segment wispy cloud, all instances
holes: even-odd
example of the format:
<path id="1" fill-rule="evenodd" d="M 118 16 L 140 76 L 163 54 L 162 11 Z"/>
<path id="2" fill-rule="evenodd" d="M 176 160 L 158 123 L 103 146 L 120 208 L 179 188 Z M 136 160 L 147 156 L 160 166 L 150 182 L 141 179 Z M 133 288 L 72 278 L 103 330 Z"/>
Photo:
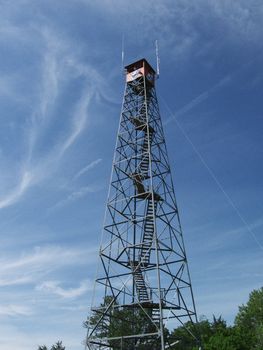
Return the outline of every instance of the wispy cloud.
<path id="1" fill-rule="evenodd" d="M 228 75 L 221 79 L 212 87 L 203 92 L 196 97 L 180 109 L 174 113 L 174 115 L 164 121 L 164 125 L 166 125 L 175 119 L 186 114 L 188 112 L 189 112 L 197 106 L 206 100 L 214 93 L 219 89 L 223 87 L 228 83 L 231 81 L 232 75 Z"/>
<path id="2" fill-rule="evenodd" d="M 47 275 L 53 271 L 58 270 L 67 266 L 83 264 L 94 263 L 95 253 L 96 249 L 88 249 L 89 253 L 85 249 L 63 248 L 59 246 L 48 246 L 46 247 L 37 247 L 33 249 L 33 251 L 24 254 L 17 258 L 1 258 L 0 263 L 0 285 L 3 286 L 23 284 L 34 283 L 42 279 L 46 275 Z"/>
<path id="3" fill-rule="evenodd" d="M 253 63 L 257 58 L 258 57 L 254 58 L 237 69 L 233 71 L 219 80 L 218 82 L 208 89 L 204 91 L 194 98 L 184 106 L 172 114 L 170 110 L 169 112 L 171 116 L 165 120 L 163 124 L 165 125 L 186 114 L 205 101 L 209 98 L 215 93 L 219 90 L 223 88 L 227 85 L 231 83 L 245 68 Z M 166 107 L 168 107 L 164 99 L 162 98 Z"/>
<path id="4" fill-rule="evenodd" d="M 79 322 L 77 327 L 70 325 L 69 329 L 65 324 L 65 319 L 69 320 L 69 317 L 74 313 L 70 312 L 66 315 L 60 311 L 61 315 L 58 324 L 64 324 L 66 330 L 62 332 L 56 327 L 51 326 L 48 332 L 39 319 L 39 315 L 35 322 L 38 322 L 39 326 L 32 333 L 32 330 L 36 323 L 27 329 L 26 327 L 18 327 L 14 324 L 2 323 L 1 326 L 1 338 L 0 340 L 1 350 L 10 350 L 17 349 L 21 350 L 38 349 L 39 345 L 45 344 L 49 348 L 63 335 L 63 344 L 65 344 L 68 349 L 75 350 L 79 350 L 83 348 L 81 344 L 81 340 L 85 333 L 84 329 L 81 329 Z M 72 322 L 75 323 L 74 317 L 72 317 Z M 23 324 L 25 323 L 23 319 Z"/>
<path id="5" fill-rule="evenodd" d="M 97 191 L 97 189 L 93 187 L 87 186 L 88 187 L 83 187 L 80 189 L 72 193 L 67 197 L 66 201 L 73 201 L 81 198 L 87 194 L 88 193 L 92 193 Z"/>
<path id="6" fill-rule="evenodd" d="M 70 288 L 66 289 L 61 287 L 61 283 L 58 281 L 46 281 L 36 286 L 36 290 L 41 291 L 48 293 L 54 294 L 60 297 L 65 298 L 75 298 L 80 296 L 84 294 L 88 291 L 92 289 L 92 283 L 89 281 L 82 281 L 79 286 L 80 287 L 74 288 Z"/>
<path id="7" fill-rule="evenodd" d="M 32 182 L 32 174 L 31 174 L 27 171 L 25 171 L 22 175 L 22 177 L 19 184 L 16 186 L 17 187 L 1 199 L 0 200 L 0 209 L 7 207 L 17 202 L 23 195 L 30 186 Z"/>
<path id="8" fill-rule="evenodd" d="M 204 45 L 211 51 L 218 49 L 223 42 L 234 42 L 243 46 L 245 41 L 248 45 L 255 44 L 258 46 L 258 42 L 262 34 L 261 18 L 263 11 L 263 6 L 258 4 L 258 0 L 251 0 L 250 5 L 243 0 L 234 2 L 224 1 L 218 1 L 198 0 L 194 2 L 190 0 L 178 1 L 169 0 L 165 1 L 159 0 L 155 0 L 141 1 L 136 3 L 119 0 L 114 2 L 115 6 L 112 6 L 112 1 L 104 0 L 97 2 L 86 0 L 78 0 L 87 6 L 95 8 L 99 12 L 103 14 L 107 13 L 107 17 L 124 32 L 129 41 L 137 41 L 137 49 L 140 50 L 140 44 L 145 43 L 146 39 L 149 41 L 149 37 L 159 39 L 161 49 L 169 52 L 167 60 L 179 61 L 186 63 L 190 56 L 198 54 L 200 50 L 204 52 Z M 203 34 L 207 32 L 207 28 L 213 33 L 214 40 Z"/>
<path id="9" fill-rule="evenodd" d="M 103 160 L 100 158 L 99 158 L 93 161 L 83 168 L 73 177 L 73 181 L 80 177 L 81 176 L 85 173 L 94 168 Z"/>
<path id="10" fill-rule="evenodd" d="M 100 190 L 101 188 L 102 187 L 92 186 L 86 186 L 74 191 L 71 193 L 65 198 L 58 202 L 53 206 L 48 209 L 48 213 L 52 211 L 60 208 L 84 197 L 88 194 L 90 193 L 94 193 Z"/>
<path id="11" fill-rule="evenodd" d="M 20 94 L 16 87 L 17 84 L 16 79 L 17 81 L 17 76 L 11 74 L 7 76 L 3 74 L 2 74 L 0 78 L 0 97 L 8 98 L 9 99 L 13 101 L 11 102 L 18 104 L 22 103 L 26 103 L 26 101 L 25 97 Z"/>
<path id="12" fill-rule="evenodd" d="M 24 305 L 14 304 L 10 304 L 8 305 L 1 305 L 0 308 L 0 315 L 3 316 L 29 316 L 32 314 L 32 310 L 28 307 Z"/>
<path id="13" fill-rule="evenodd" d="M 233 245 L 237 246 L 238 242 L 243 245 L 242 238 L 247 238 L 249 232 L 247 226 L 243 225 L 233 229 L 227 230 L 225 229 L 218 232 L 218 228 L 212 227 L 205 228 L 201 228 L 200 231 L 207 231 L 209 232 L 214 231 L 214 235 L 204 242 L 200 247 L 200 251 L 212 251 L 229 248 L 233 246 Z M 253 222 L 248 224 L 249 228 L 254 231 L 259 228 L 263 227 L 263 219 L 259 218 Z"/>
<path id="14" fill-rule="evenodd" d="M 59 60 L 59 52 L 64 49 L 61 47 L 60 42 L 55 39 L 48 30 L 44 29 L 42 33 L 46 47 L 44 57 L 42 64 L 42 81 L 40 94 L 41 94 L 39 105 L 37 109 L 37 115 L 40 119 L 41 122 L 48 117 L 49 113 L 48 109 L 53 106 L 59 92 L 59 83 L 61 82 L 62 76 L 61 77 L 62 72 L 60 69 Z"/>
<path id="15" fill-rule="evenodd" d="M 61 160 L 66 156 L 66 152 L 72 147 L 83 131 L 87 128 L 89 116 L 88 109 L 93 97 L 99 93 L 105 94 L 107 84 L 94 67 L 91 67 L 88 63 L 84 66 L 81 62 L 81 58 L 76 55 L 72 54 L 72 48 L 67 41 L 56 38 L 56 33 L 46 29 L 40 29 L 40 42 L 43 41 L 41 48 L 44 52 L 44 56 L 41 68 L 41 79 L 37 91 L 39 91 L 39 100 L 32 113 L 25 137 L 28 143 L 27 152 L 24 152 L 24 159 L 21 161 L 20 178 L 13 190 L 2 194 L 0 201 L 0 209 L 13 205 L 23 198 L 24 195 L 29 189 L 50 177 L 59 167 Z M 58 135 L 56 144 L 49 146 L 46 151 L 39 154 L 39 146 L 49 130 L 53 128 L 53 123 L 56 123 L 56 106 L 59 97 L 76 77 L 80 78 L 83 82 L 80 92 L 80 98 L 71 104 L 70 108 L 73 111 L 71 116 L 64 120 L 63 132 Z M 17 174 L 10 174 L 10 178 L 17 176 Z M 58 133 L 60 130 L 54 130 Z"/>
<path id="16" fill-rule="evenodd" d="M 91 100 L 92 94 L 90 90 L 86 91 L 85 90 L 75 109 L 75 112 L 73 116 L 72 121 L 71 130 L 67 138 L 58 146 L 59 150 L 60 156 L 62 156 L 68 148 L 72 145 L 83 130 L 86 125 L 87 119 L 88 119 L 88 115 L 87 110 Z"/>
<path id="17" fill-rule="evenodd" d="M 231 288 L 223 290 L 221 287 L 217 287 L 217 290 L 207 290 L 203 293 L 197 298 L 198 310 L 200 314 L 205 315 L 209 318 L 211 318 L 214 313 L 216 316 L 223 315 L 224 319 L 226 317 L 233 319 L 236 314 L 238 310 L 238 306 L 247 301 L 248 296 L 251 291 L 251 286 L 244 288 L 243 285 L 241 289 L 239 283 L 235 287 L 231 285 Z"/>

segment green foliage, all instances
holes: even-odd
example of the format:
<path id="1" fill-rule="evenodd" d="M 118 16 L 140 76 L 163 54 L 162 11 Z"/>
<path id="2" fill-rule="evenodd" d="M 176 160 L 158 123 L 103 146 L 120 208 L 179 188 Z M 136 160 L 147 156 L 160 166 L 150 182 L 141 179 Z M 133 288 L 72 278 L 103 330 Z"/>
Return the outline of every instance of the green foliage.
<path id="1" fill-rule="evenodd" d="M 202 349 L 207 350 L 263 350 L 263 287 L 262 289 L 251 291 L 247 305 L 241 306 L 235 320 L 234 326 L 228 326 L 225 321 L 221 316 L 217 318 L 214 316 L 211 322 L 204 318 L 196 326 L 189 322 L 183 327 L 179 327 L 175 329 L 170 333 L 166 329 L 166 342 L 173 345 L 169 348 L 172 350 L 198 350 L 196 339 L 194 339 L 193 334 L 200 334 L 201 337 Z M 96 330 L 96 335 L 110 337 L 140 333 L 149 333 L 155 331 L 142 309 L 131 309 L 119 307 L 117 303 L 113 304 L 113 298 L 106 297 L 101 307 L 107 308 L 111 304 L 107 317 Z M 160 349 L 160 344 L 155 343 L 148 344 L 137 344 L 135 349 L 142 350 L 151 350 Z M 91 325 L 95 325 L 100 318 L 101 314 L 94 312 L 90 320 Z M 134 350 L 134 344 L 128 342 L 122 345 L 124 350 Z M 119 349 L 117 342 L 112 339 L 111 346 L 115 349 Z M 38 349 L 42 350 L 48 349 Z"/>
<path id="2" fill-rule="evenodd" d="M 179 327 L 170 332 L 165 328 L 165 340 L 170 344 L 175 344 L 170 347 L 170 350 L 198 350 L 193 334 L 201 334 L 202 349 L 207 350 L 263 350 L 263 286 L 261 289 L 252 291 L 249 296 L 247 304 L 239 307 L 239 311 L 235 319 L 234 327 L 227 326 L 226 322 L 221 316 L 217 318 L 214 316 L 211 322 L 204 318 L 196 326 L 189 322 L 183 327 Z M 90 319 L 90 325 L 93 326 L 97 323 L 101 316 L 101 312 L 107 310 L 107 316 L 100 324 L 95 331 L 95 335 L 102 337 L 114 337 L 139 333 L 148 333 L 155 332 L 156 328 L 151 322 L 143 310 L 139 308 L 123 308 L 119 305 L 110 297 L 106 297 L 98 310 L 94 311 Z M 136 350 L 160 350 L 160 344 L 158 341 L 141 344 L 137 341 L 136 346 Z M 129 340 L 123 341 L 123 349 L 128 350 L 134 350 L 135 344 Z M 49 350 L 66 350 L 60 340 Z M 114 349 L 120 349 L 120 344 L 115 340 L 110 340 L 110 346 Z M 38 350 L 48 350 L 46 346 L 38 346 Z M 83 326 L 87 327 L 89 323 L 85 322 Z"/>
<path id="3" fill-rule="evenodd" d="M 250 293 L 249 300 L 247 304 L 241 306 L 235 320 L 235 324 L 237 340 L 237 350 L 263 349 L 263 311 L 263 287 L 258 290 L 255 290 Z"/>
<path id="4" fill-rule="evenodd" d="M 51 347 L 51 350 L 65 350 L 65 348 L 62 344 L 62 341 L 58 341 L 56 344 Z"/>
<path id="5" fill-rule="evenodd" d="M 203 348 L 206 350 L 263 350 L 263 288 L 255 290 L 250 294 L 248 303 L 240 307 L 233 327 L 227 325 L 220 315 L 220 318 L 213 317 L 212 323 L 205 319 L 199 322 L 198 327 L 202 342 Z M 180 342 L 172 349 L 177 350 L 196 350 L 193 339 L 188 331 L 196 334 L 193 329 L 194 325 L 188 324 L 186 328 L 180 327 L 174 330 L 171 335 L 175 339 L 176 339 Z"/>
<path id="6" fill-rule="evenodd" d="M 231 337 L 223 335 L 222 333 L 216 333 L 210 337 L 208 341 L 205 345 L 205 350 L 236 350 L 235 346 Z"/>
<path id="7" fill-rule="evenodd" d="M 112 297 L 107 296 L 98 309 L 94 310 L 90 320 L 90 325 L 93 326 L 100 320 L 102 311 L 106 312 L 106 316 L 94 331 L 94 335 L 102 337 L 118 337 L 124 335 L 130 335 L 138 333 L 147 333 L 156 332 L 156 328 L 149 319 L 147 312 L 138 307 L 132 308 L 124 308 L 118 305 L 118 303 L 113 301 Z M 136 350 L 154 350 L 160 348 L 160 344 L 155 341 L 155 343 L 144 344 L 140 344 L 140 340 L 137 340 L 136 346 Z M 134 350 L 134 341 L 129 339 L 122 339 L 122 346 L 124 350 Z M 119 349 L 120 344 L 120 340 L 110 340 L 110 346 L 114 349 Z M 83 324 L 86 328 L 88 325 L 88 321 Z"/>
<path id="8" fill-rule="evenodd" d="M 178 350 L 192 350 L 196 346 L 197 342 L 195 338 L 194 339 L 193 334 L 197 334 L 199 332 L 199 328 L 198 331 L 195 325 L 194 325 L 190 322 L 189 322 L 185 324 L 185 327 L 179 327 L 172 331 L 169 338 L 171 344 L 175 342 L 179 342 L 172 346 L 171 349 Z M 209 321 L 204 321 L 198 325 L 201 327 L 202 325 L 205 329 Z"/>
<path id="9" fill-rule="evenodd" d="M 258 326 L 255 331 L 255 336 L 256 340 L 255 345 L 255 350 L 262 350 L 263 348 L 263 324 L 262 324 Z"/>
<path id="10" fill-rule="evenodd" d="M 57 343 L 52 346 L 50 350 L 65 350 L 65 348 L 62 344 L 62 341 L 58 341 Z M 42 345 L 44 346 L 40 346 L 39 345 L 38 350 L 47 350 L 49 349 L 45 346 L 47 345 Z"/>

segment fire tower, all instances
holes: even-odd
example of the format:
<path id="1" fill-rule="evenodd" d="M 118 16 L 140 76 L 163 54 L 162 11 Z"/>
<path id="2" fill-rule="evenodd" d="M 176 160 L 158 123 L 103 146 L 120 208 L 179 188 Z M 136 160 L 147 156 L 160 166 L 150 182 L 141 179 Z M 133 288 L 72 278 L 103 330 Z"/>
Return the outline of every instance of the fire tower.
<path id="1" fill-rule="evenodd" d="M 156 72 L 144 58 L 125 67 L 126 71 L 126 84 L 114 158 L 102 240 L 99 255 L 100 259 L 96 285 L 95 298 L 88 324 L 88 333 L 85 347 L 92 350 L 98 349 L 131 350 L 161 350 L 168 349 L 175 344 L 167 338 L 167 329 L 197 322 L 194 300 L 179 215 L 173 186 L 165 141 L 155 89 Z M 198 342 L 196 334 L 192 334 Z"/>

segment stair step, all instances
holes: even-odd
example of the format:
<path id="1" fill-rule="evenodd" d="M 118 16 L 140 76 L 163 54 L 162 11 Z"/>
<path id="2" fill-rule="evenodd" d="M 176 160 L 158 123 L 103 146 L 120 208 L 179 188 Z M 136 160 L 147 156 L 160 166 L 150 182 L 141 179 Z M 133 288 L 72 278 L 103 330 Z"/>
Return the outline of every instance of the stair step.
<path id="1" fill-rule="evenodd" d="M 142 237 L 153 237 L 154 229 L 146 230 L 145 228 L 144 232 L 144 236 Z"/>
<path id="2" fill-rule="evenodd" d="M 149 299 L 148 295 L 147 286 L 146 288 L 144 277 L 141 270 L 137 264 L 139 264 L 137 263 L 135 264 L 131 264 L 132 269 L 133 267 L 134 273 L 134 279 L 136 287 L 136 289 L 139 301 L 146 301 Z"/>

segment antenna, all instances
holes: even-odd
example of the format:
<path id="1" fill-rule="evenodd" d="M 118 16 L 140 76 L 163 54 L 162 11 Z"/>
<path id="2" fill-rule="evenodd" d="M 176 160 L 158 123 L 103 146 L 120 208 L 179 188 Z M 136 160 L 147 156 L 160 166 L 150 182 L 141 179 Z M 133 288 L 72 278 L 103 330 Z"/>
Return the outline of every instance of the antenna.
<path id="1" fill-rule="evenodd" d="M 122 34 L 122 45 L 121 60 L 121 71 L 124 72 L 124 34 Z"/>
<path id="2" fill-rule="evenodd" d="M 156 56 L 157 72 L 156 77 L 158 80 L 160 73 L 160 64 L 159 51 L 158 44 L 158 40 L 155 40 L 155 44 Z"/>

